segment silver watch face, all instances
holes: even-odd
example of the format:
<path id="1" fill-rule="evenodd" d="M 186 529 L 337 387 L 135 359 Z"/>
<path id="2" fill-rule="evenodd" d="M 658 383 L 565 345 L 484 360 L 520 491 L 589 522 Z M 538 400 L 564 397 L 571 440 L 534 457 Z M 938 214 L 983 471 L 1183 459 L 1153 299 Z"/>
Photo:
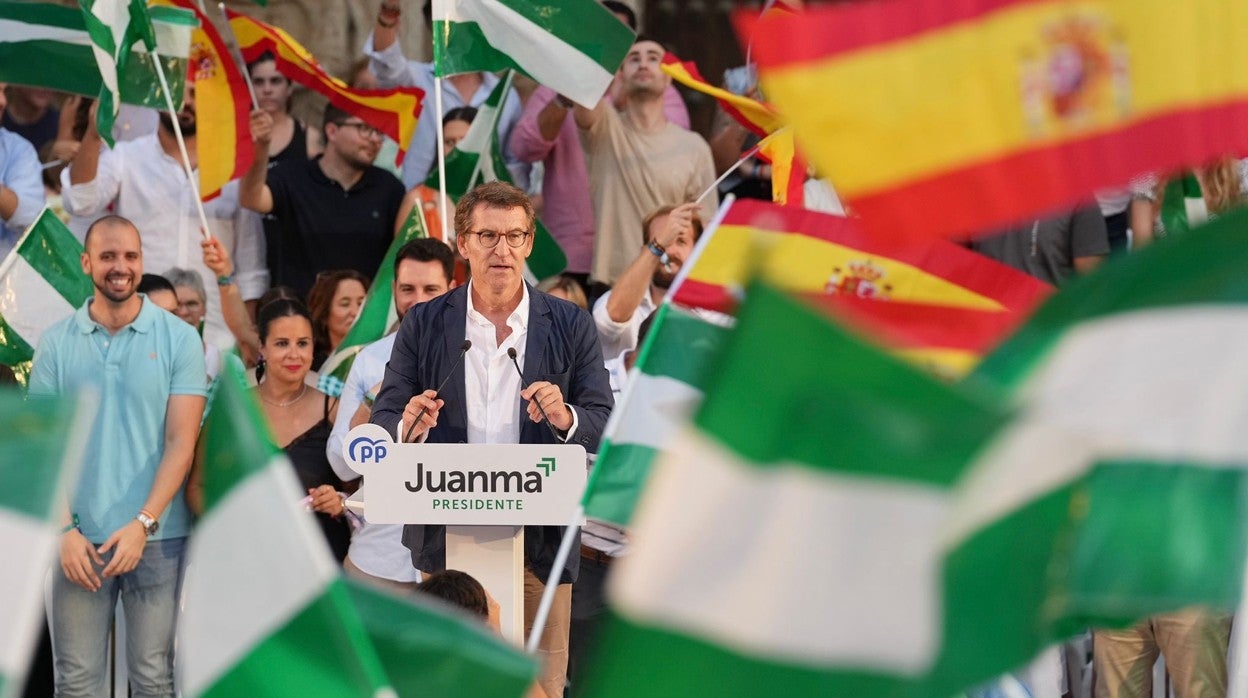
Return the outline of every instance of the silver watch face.
<path id="1" fill-rule="evenodd" d="M 149 536 L 154 534 L 159 529 L 159 521 L 152 518 L 141 514 L 136 517 L 143 526 L 147 535 Z"/>

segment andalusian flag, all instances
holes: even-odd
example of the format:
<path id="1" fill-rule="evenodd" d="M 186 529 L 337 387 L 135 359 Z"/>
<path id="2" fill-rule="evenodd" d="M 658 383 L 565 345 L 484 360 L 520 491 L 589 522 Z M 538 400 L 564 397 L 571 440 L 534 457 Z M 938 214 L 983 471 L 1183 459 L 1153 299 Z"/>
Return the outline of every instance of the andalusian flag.
<path id="1" fill-rule="evenodd" d="M 417 238 L 429 237 L 420 205 L 413 206 L 401 231 L 392 242 L 375 275 L 362 308 L 356 320 L 334 353 L 328 357 L 322 366 L 317 388 L 333 397 L 340 397 L 355 357 L 365 346 L 384 337 L 398 319 L 393 299 L 394 266 L 398 251 L 405 243 Z"/>
<path id="2" fill-rule="evenodd" d="M 98 98 L 104 88 L 101 71 L 96 62 L 95 51 L 82 10 L 46 3 L 1 1 L 0 6 L 0 82 L 41 87 Z M 152 8 L 150 14 L 156 41 L 156 48 L 167 77 L 175 104 L 182 103 L 192 32 L 198 22 L 190 13 L 164 8 Z M 117 75 L 120 102 L 164 110 L 167 105 L 156 74 L 152 55 L 143 44 L 137 44 L 128 54 Z"/>
<path id="3" fill-rule="evenodd" d="M 0 546 L 6 562 L 0 566 L 0 591 L 5 597 L 4 610 L 0 611 L 0 697 L 22 696 L 22 687 L 43 623 L 44 582 L 59 553 L 59 536 L 66 519 L 68 497 L 80 472 L 98 400 L 86 394 L 77 398 L 43 398 L 27 401 L 15 390 L 0 390 L 0 421 L 6 426 L 0 432 L 0 507 Z M 51 574 L 62 574 L 57 565 Z"/>
<path id="4" fill-rule="evenodd" d="M 402 87 L 378 90 L 360 90 L 352 88 L 341 80 L 330 75 L 319 65 L 314 56 L 284 30 L 239 13 L 227 10 L 230 23 L 245 61 L 252 62 L 267 52 L 273 54 L 279 72 L 296 82 L 324 96 L 337 107 L 379 129 L 400 146 L 398 161 L 401 161 L 415 131 L 425 91 L 415 87 Z"/>
<path id="5" fill-rule="evenodd" d="M 954 485 L 975 453 L 1004 421 L 1004 415 L 973 396 L 940 383 L 854 340 L 818 312 L 768 287 L 753 286 L 721 357 L 708 370 L 706 399 L 696 417 L 660 455 L 630 528 L 631 552 L 618 563 L 607 588 L 610 612 L 597 645 L 585 696 L 754 696 L 924 696 L 915 689 L 941 650 L 942 607 L 940 538 Z"/>
<path id="6" fill-rule="evenodd" d="M 691 61 L 682 61 L 670 52 L 665 54 L 661 69 L 684 86 L 715 98 L 723 111 L 744 127 L 762 139 L 758 146 L 758 153 L 772 165 L 772 179 L 773 201 L 782 205 L 802 206 L 806 164 L 797 153 L 792 130 L 774 108 L 763 102 L 709 84 Z"/>
<path id="7" fill-rule="evenodd" d="M 455 610 L 447 610 L 438 602 L 418 596 L 401 598 L 358 581 L 346 579 L 347 589 L 395 689 L 400 696 L 419 696 L 423 698 L 457 698 L 461 696 L 523 696 L 536 677 L 539 666 L 535 660 L 507 643 L 480 621 Z"/>
<path id="8" fill-rule="evenodd" d="M 102 84 L 97 113 L 97 128 L 104 141 L 111 147 L 114 143 L 112 133 L 114 121 L 119 111 L 121 102 L 120 89 L 121 76 L 133 46 L 140 41 L 149 51 L 156 50 L 156 39 L 144 0 L 79 0 L 87 33 L 90 38 Z"/>
<path id="9" fill-rule="evenodd" d="M 92 281 L 83 271 L 81 265 L 82 245 L 49 209 L 45 209 L 25 233 L 15 248 L 0 264 L 0 363 L 11 367 L 23 386 L 29 375 L 35 348 L 44 331 L 59 321 L 73 314 L 94 292 Z"/>
<path id="10" fill-rule="evenodd" d="M 179 620 L 178 656 L 184 694 L 191 696 L 288 695 L 393 696 L 384 672 L 321 532 L 310 514 L 298 505 L 302 492 L 290 462 L 273 442 L 265 418 L 245 384 L 239 363 L 226 361 L 204 429 L 203 487 L 207 509 L 189 542 L 184 607 Z"/>
<path id="11" fill-rule="evenodd" d="M 665 302 L 660 308 L 639 354 L 625 390 L 608 420 L 597 460 L 593 467 L 583 500 L 588 516 L 623 525 L 629 524 L 639 494 L 658 455 L 688 421 L 702 400 L 710 369 L 730 330 L 719 322 Z"/>
<path id="12" fill-rule="evenodd" d="M 736 304 L 752 273 L 761 273 L 785 290 L 798 293 L 820 293 L 1000 312 L 1028 313 L 1052 291 L 1051 287 L 1023 273 L 954 244 L 940 240 L 915 242 L 873 235 L 861 228 L 857 220 L 744 199 L 735 201 L 717 228 L 704 234 L 711 236 L 688 263 L 687 276 L 674 292 L 673 300 L 684 305 L 726 311 Z M 765 255 L 757 254 L 754 247 L 770 252 Z"/>
<path id="13" fill-rule="evenodd" d="M 602 99 L 617 69 L 634 42 L 634 33 L 596 0 L 563 0 L 557 3 L 540 0 L 432 0 L 434 62 L 436 74 L 440 76 L 479 71 L 497 72 L 507 69 L 516 69 L 587 108 L 593 108 Z"/>
<path id="14" fill-rule="evenodd" d="M 481 104 L 466 135 L 446 158 L 445 166 L 447 182 L 446 193 L 455 203 L 467 192 L 479 184 L 494 181 L 513 183 L 502 157 L 498 139 L 497 124 L 501 114 L 504 99 L 511 85 L 514 73 L 509 70 L 505 77 L 501 79 L 485 102 Z M 537 220 L 533 249 L 526 263 L 530 280 L 540 280 L 561 273 L 567 266 L 566 256 L 542 223 Z M 425 183 L 430 188 L 441 189 L 437 168 L 433 167 Z"/>
<path id="15" fill-rule="evenodd" d="M 1077 3 L 1064 0 L 887 0 L 869 3 L 838 3 L 760 23 L 745 13 L 738 16 L 739 35 L 751 38 L 764 92 L 793 124 L 801 147 L 872 233 L 885 236 L 960 235 L 989 230 L 1076 204 L 1098 188 L 1117 186 L 1143 171 L 1168 171 L 1248 149 L 1248 100 L 1248 10 L 1238 0 L 1092 0 Z M 1219 66 L 1199 71 L 1200 79 L 1193 79 L 1192 66 Z"/>
<path id="16" fill-rule="evenodd" d="M 249 130 L 249 116 L 251 104 L 246 78 L 210 18 L 200 12 L 195 0 L 152 0 L 154 5 L 179 7 L 193 12 L 200 22 L 192 37 L 190 78 L 196 83 L 197 141 L 205 146 L 199 149 L 198 173 L 201 198 L 206 201 L 216 197 L 228 182 L 243 175 L 253 159 L 253 147 Z"/>

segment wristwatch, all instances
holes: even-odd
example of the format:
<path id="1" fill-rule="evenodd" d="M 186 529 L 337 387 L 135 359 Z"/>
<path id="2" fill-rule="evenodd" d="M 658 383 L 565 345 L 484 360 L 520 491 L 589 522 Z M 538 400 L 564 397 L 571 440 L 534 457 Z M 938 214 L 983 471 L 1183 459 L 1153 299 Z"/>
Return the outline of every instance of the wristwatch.
<path id="1" fill-rule="evenodd" d="M 136 515 L 136 518 L 144 528 L 146 535 L 150 537 L 156 533 L 159 527 L 159 522 L 147 513 L 142 511 Z"/>

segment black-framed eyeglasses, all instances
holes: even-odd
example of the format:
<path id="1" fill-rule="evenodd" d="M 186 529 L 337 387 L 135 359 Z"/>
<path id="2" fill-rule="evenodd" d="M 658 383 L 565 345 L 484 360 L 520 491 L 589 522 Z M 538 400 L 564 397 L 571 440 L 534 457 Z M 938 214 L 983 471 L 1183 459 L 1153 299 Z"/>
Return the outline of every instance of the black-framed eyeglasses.
<path id="1" fill-rule="evenodd" d="M 362 136 L 366 138 L 381 138 L 385 135 L 381 130 L 363 122 L 353 121 L 345 121 L 343 122 L 332 122 L 339 126 L 352 127 Z"/>
<path id="2" fill-rule="evenodd" d="M 469 231 L 465 234 L 472 235 L 477 235 L 481 245 L 486 248 L 493 248 L 497 246 L 500 240 L 505 237 L 509 246 L 513 248 L 518 248 L 523 246 L 530 233 L 526 231 L 513 231 L 503 234 L 493 231 L 486 230 L 482 231 Z"/>

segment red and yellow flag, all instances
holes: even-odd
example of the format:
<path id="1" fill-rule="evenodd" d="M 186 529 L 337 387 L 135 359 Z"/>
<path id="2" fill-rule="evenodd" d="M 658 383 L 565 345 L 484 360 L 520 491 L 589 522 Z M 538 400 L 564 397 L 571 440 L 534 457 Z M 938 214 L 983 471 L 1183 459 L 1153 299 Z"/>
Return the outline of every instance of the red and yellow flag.
<path id="1" fill-rule="evenodd" d="M 194 82 L 195 92 L 198 153 L 198 170 L 201 198 L 206 201 L 216 197 L 227 182 L 242 176 L 253 158 L 253 147 L 249 132 L 250 99 L 246 79 L 212 22 L 192 0 L 152 0 L 151 4 L 177 7 L 195 12 L 200 24 L 192 33 L 188 80 Z"/>
<path id="2" fill-rule="evenodd" d="M 401 161 L 414 133 L 421 110 L 424 91 L 415 87 L 368 90 L 350 88 L 346 83 L 326 73 L 310 53 L 282 29 L 264 23 L 242 14 L 227 10 L 231 26 L 245 60 L 251 62 L 266 52 L 273 54 L 279 72 L 300 84 L 323 95 L 334 105 L 380 130 L 400 145 L 398 160 Z"/>
<path id="3" fill-rule="evenodd" d="M 690 262 L 685 279 L 674 289 L 673 301 L 689 306 L 730 312 L 752 275 L 763 274 L 770 282 L 787 291 L 985 311 L 1028 313 L 1053 290 L 1050 286 L 1030 276 L 945 240 L 901 241 L 867 234 L 854 220 L 807 210 L 744 199 L 735 201 Z"/>
<path id="4" fill-rule="evenodd" d="M 882 235 L 965 235 L 1027 219 L 1089 199 L 1096 188 L 1121 185 L 1141 171 L 1168 171 L 1248 147 L 1248 6 L 1240 0 L 967 0 L 884 0 L 868 3 L 839 3 L 762 21 L 744 11 L 735 18 L 740 37 L 751 39 L 764 91 L 793 126 L 805 152 L 859 216 L 867 229 Z"/>
<path id="5" fill-rule="evenodd" d="M 773 199 L 777 204 L 799 206 L 803 204 L 802 189 L 806 173 L 806 166 L 797 151 L 792 131 L 781 116 L 768 104 L 712 85 L 703 78 L 694 63 L 689 61 L 683 62 L 669 51 L 664 57 L 661 69 L 675 80 L 685 86 L 713 97 L 727 114 L 748 130 L 763 139 L 758 146 L 758 153 L 772 165 L 772 179 Z"/>

